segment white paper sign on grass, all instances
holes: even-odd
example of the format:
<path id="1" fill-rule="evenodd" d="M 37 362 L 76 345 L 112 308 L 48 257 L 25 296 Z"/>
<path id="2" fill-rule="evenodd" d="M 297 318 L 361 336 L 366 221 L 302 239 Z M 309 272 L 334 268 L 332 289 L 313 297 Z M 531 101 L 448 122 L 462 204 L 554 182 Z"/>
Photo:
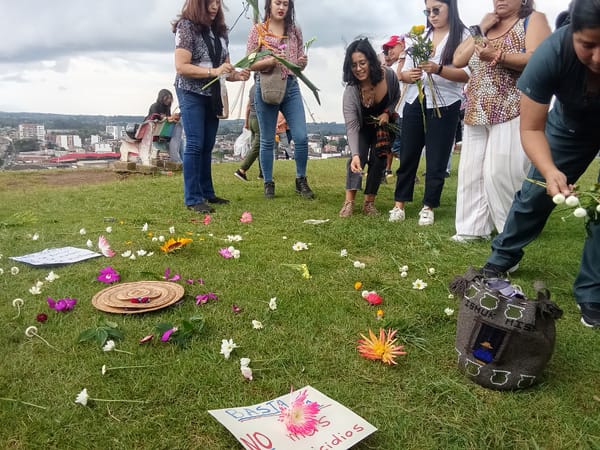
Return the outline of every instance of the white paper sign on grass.
<path id="1" fill-rule="evenodd" d="M 221 409 L 207 411 L 230 431 L 247 450 L 279 450 L 334 449 L 339 450 L 348 449 L 377 430 L 375 427 L 349 409 L 310 386 L 306 386 L 296 391 L 265 402 L 250 406 Z M 284 424 L 278 421 L 281 406 L 288 407 L 292 400 L 300 391 L 307 390 L 307 400 L 318 403 L 321 407 L 315 432 L 309 436 L 298 435 L 288 432 Z"/>
<path id="2" fill-rule="evenodd" d="M 29 254 L 21 256 L 10 257 L 10 259 L 35 266 L 49 266 L 69 264 L 74 263 L 101 256 L 102 254 L 86 249 L 84 249 L 73 247 L 63 247 L 61 248 L 57 248 L 45 249 L 39 252 Z"/>

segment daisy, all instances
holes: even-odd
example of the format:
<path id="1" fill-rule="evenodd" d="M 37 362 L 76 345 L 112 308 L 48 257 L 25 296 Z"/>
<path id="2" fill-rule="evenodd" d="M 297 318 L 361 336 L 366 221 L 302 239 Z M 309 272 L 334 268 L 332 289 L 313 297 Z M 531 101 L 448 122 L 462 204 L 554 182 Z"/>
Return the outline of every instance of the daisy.
<path id="1" fill-rule="evenodd" d="M 277 308 L 277 299 L 278 298 L 274 297 L 270 299 L 269 304 L 269 309 L 272 310 L 276 310 Z"/>
<path id="2" fill-rule="evenodd" d="M 416 279 L 412 284 L 413 289 L 420 290 L 422 290 L 426 288 L 427 287 L 427 283 L 420 279 Z"/>
<path id="3" fill-rule="evenodd" d="M 224 355 L 225 359 L 229 359 L 231 353 L 234 349 L 238 347 L 238 345 L 233 342 L 233 338 L 228 340 L 224 339 L 222 341 L 220 353 Z"/>

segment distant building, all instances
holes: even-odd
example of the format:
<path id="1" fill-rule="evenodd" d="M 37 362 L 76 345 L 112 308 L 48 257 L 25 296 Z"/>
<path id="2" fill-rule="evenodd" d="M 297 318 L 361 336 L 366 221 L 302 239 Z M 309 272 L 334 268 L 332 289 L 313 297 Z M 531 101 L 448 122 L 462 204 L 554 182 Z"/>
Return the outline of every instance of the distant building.
<path id="1" fill-rule="evenodd" d="M 107 125 L 105 130 L 106 134 L 110 135 L 113 139 L 117 140 L 122 138 L 125 134 L 125 127 L 121 126 Z"/>
<path id="2" fill-rule="evenodd" d="M 100 142 L 100 136 L 96 135 L 91 135 L 90 138 L 90 145 L 92 145 L 96 144 Z"/>
<path id="3" fill-rule="evenodd" d="M 93 143 L 93 148 L 96 153 L 108 153 L 113 152 L 113 149 L 111 145 L 107 143 L 95 143 L 94 145 Z"/>
<path id="4" fill-rule="evenodd" d="M 45 140 L 45 129 L 44 125 L 24 123 L 25 124 L 19 124 L 18 129 L 18 135 L 19 139 L 35 139 L 41 141 Z"/>
<path id="5" fill-rule="evenodd" d="M 55 135 L 55 144 L 59 147 L 72 150 L 73 149 L 82 147 L 81 138 L 77 135 Z"/>

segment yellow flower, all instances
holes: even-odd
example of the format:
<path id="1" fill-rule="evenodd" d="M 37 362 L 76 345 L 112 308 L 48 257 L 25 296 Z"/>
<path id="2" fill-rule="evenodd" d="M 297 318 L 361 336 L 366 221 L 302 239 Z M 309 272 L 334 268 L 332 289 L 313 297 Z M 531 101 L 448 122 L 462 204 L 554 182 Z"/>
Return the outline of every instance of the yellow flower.
<path id="1" fill-rule="evenodd" d="M 181 248 L 191 242 L 192 242 L 192 239 L 188 238 L 178 238 L 177 240 L 173 238 L 170 238 L 167 242 L 160 247 L 161 250 L 166 253 L 170 253 Z"/>
<path id="2" fill-rule="evenodd" d="M 354 289 L 356 290 L 360 290 L 362 287 L 363 286 L 362 282 L 358 281 L 357 280 L 354 284 Z"/>
<path id="3" fill-rule="evenodd" d="M 425 31 L 425 25 L 415 25 L 411 28 L 410 32 L 411 34 L 420 35 Z"/>
<path id="4" fill-rule="evenodd" d="M 386 334 L 384 329 L 380 328 L 378 337 L 369 329 L 370 339 L 361 334 L 361 338 L 358 342 L 359 344 L 357 347 L 360 355 L 368 359 L 379 360 L 389 365 L 396 364 L 395 357 L 401 355 L 405 355 L 404 348 L 402 345 L 395 345 L 397 338 L 394 337 L 397 331 L 389 329 Z"/>

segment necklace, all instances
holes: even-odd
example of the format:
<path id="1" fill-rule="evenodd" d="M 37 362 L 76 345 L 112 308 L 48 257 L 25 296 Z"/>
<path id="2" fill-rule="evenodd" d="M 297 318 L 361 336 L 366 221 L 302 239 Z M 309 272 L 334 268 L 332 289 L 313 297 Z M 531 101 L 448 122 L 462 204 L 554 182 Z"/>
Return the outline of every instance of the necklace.
<path id="1" fill-rule="evenodd" d="M 375 90 L 373 85 L 369 83 L 368 86 L 361 85 L 360 88 L 361 101 L 362 105 L 366 108 L 370 108 L 373 104 L 375 99 Z"/>

